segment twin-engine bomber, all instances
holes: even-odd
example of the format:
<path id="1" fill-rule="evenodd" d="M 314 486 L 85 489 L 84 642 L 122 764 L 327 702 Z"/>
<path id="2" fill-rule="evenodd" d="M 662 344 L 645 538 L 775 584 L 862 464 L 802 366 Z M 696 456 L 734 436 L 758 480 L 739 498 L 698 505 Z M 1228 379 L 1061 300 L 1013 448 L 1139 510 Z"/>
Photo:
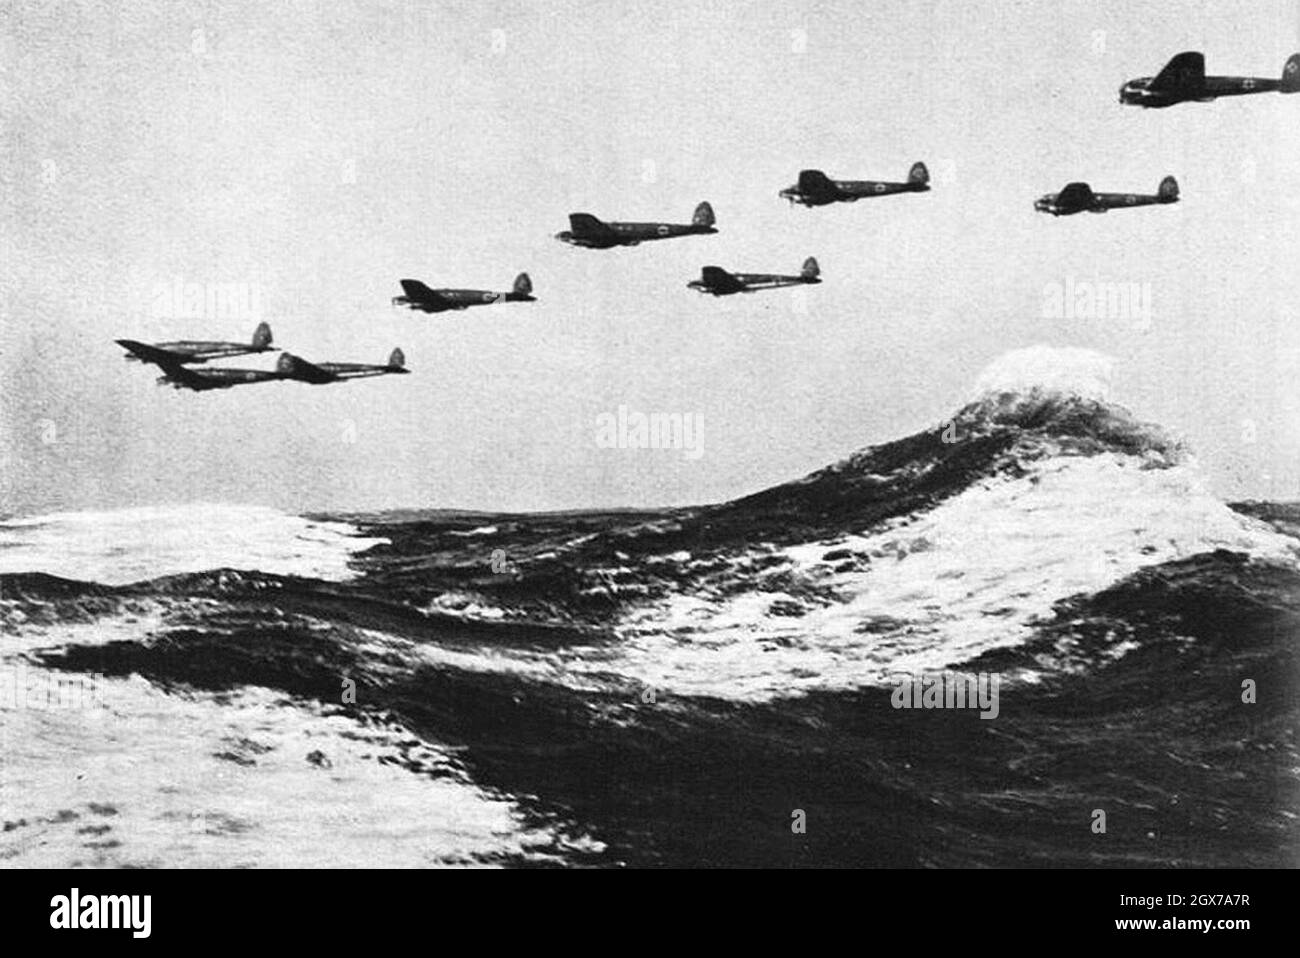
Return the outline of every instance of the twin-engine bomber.
<path id="1" fill-rule="evenodd" d="M 588 213 L 573 213 L 569 216 L 570 230 L 556 234 L 556 239 L 575 246 L 597 249 L 607 249 L 619 246 L 635 246 L 642 242 L 691 235 L 717 234 L 715 215 L 708 201 L 697 205 L 690 224 L 616 222 L 605 222 Z"/>
<path id="2" fill-rule="evenodd" d="M 1247 77 L 1206 76 L 1204 54 L 1195 50 L 1177 54 L 1155 77 L 1142 77 L 1128 81 L 1120 88 L 1119 103 L 1147 108 L 1162 108 L 1185 102 L 1209 102 L 1221 97 L 1236 96 L 1275 91 L 1287 94 L 1300 92 L 1300 54 L 1294 54 L 1286 61 L 1280 79 Z"/>
<path id="3" fill-rule="evenodd" d="M 120 339 L 115 341 L 128 351 L 127 361 L 151 362 L 159 365 L 170 364 L 179 365 L 204 363 L 211 359 L 260 353 L 277 349 L 272 343 L 272 333 L 268 323 L 262 322 L 256 328 L 249 344 L 206 341 L 177 341 L 148 344 L 126 339 Z"/>
<path id="4" fill-rule="evenodd" d="M 385 364 L 363 364 L 330 362 L 314 364 L 288 352 L 281 356 L 276 369 L 286 378 L 315 385 L 326 384 L 354 379 L 394 374 L 407 374 L 404 354 L 400 348 L 394 348 Z"/>
<path id="5" fill-rule="evenodd" d="M 159 382 L 197 391 L 287 379 L 316 385 L 356 378 L 407 372 L 401 349 L 395 349 L 386 364 L 311 363 L 289 353 L 282 354 L 273 371 L 223 368 L 188 369 L 212 360 L 275 350 L 269 324 L 259 323 L 249 344 L 205 341 L 178 341 L 150 344 L 124 339 L 116 341 L 128 351 L 128 359 L 156 364 L 164 371 Z M 1130 80 L 1120 88 L 1120 103 L 1158 109 L 1186 101 L 1205 102 L 1222 97 L 1275 91 L 1287 94 L 1300 92 L 1300 52 L 1287 59 L 1280 78 L 1205 76 L 1205 55 L 1194 50 L 1176 54 L 1157 75 Z M 555 236 L 570 245 L 596 249 L 630 246 L 653 240 L 717 233 L 714 211 L 707 201 L 699 203 L 689 224 L 646 222 L 606 222 L 588 213 L 570 213 L 570 229 Z M 795 184 L 778 193 L 790 202 L 812 207 L 896 194 L 929 191 L 928 167 L 920 161 L 913 164 L 905 182 L 833 180 L 819 169 L 802 169 Z M 1085 182 L 1071 182 L 1058 193 L 1045 194 L 1034 203 L 1035 210 L 1057 216 L 1179 202 L 1179 186 L 1173 175 L 1164 177 L 1155 194 L 1097 193 Z M 510 292 L 449 288 L 433 289 L 417 279 L 400 279 L 403 294 L 392 298 L 392 303 L 431 314 L 502 302 L 536 302 L 528 273 L 519 273 Z M 817 260 L 809 256 L 798 275 L 734 273 L 717 266 L 703 266 L 700 278 L 686 284 L 693 289 L 716 296 L 821 282 Z"/>
<path id="6" fill-rule="evenodd" d="M 504 302 L 535 302 L 530 278 L 527 273 L 521 273 L 516 277 L 511 292 L 500 292 L 465 289 L 432 289 L 422 282 L 414 279 L 403 279 L 399 281 L 404 293 L 392 299 L 391 304 L 430 313 L 452 310 L 462 310 L 473 306 Z"/>
<path id="7" fill-rule="evenodd" d="M 687 287 L 717 296 L 790 286 L 821 283 L 820 272 L 816 258 L 810 257 L 804 262 L 799 275 L 733 273 L 716 266 L 704 266 L 700 279 L 689 282 Z"/>
<path id="8" fill-rule="evenodd" d="M 864 198 L 911 192 L 924 192 L 930 190 L 928 170 L 923 162 L 915 162 L 911 168 L 906 182 L 868 181 L 845 181 L 831 180 L 822 170 L 808 169 L 800 172 L 796 184 L 780 191 L 779 195 L 792 203 L 799 203 L 809 207 L 828 205 L 837 202 L 853 202 Z"/>
<path id="9" fill-rule="evenodd" d="M 196 391 L 205 391 L 230 388 L 239 385 L 278 381 L 286 378 L 282 371 L 289 354 L 281 354 L 274 370 L 265 370 L 226 368 L 189 369 L 181 365 L 160 365 L 164 375 L 157 379 L 158 385 L 169 385 L 175 388 Z"/>
<path id="10" fill-rule="evenodd" d="M 1166 176 L 1160 183 L 1156 194 L 1114 193 L 1094 193 L 1088 183 L 1078 182 L 1070 183 L 1058 193 L 1046 194 L 1036 201 L 1034 207 L 1036 211 L 1049 213 L 1055 216 L 1070 215 L 1084 211 L 1102 213 L 1109 210 L 1148 205 L 1160 205 L 1176 203 L 1179 199 L 1179 187 L 1174 176 Z"/>

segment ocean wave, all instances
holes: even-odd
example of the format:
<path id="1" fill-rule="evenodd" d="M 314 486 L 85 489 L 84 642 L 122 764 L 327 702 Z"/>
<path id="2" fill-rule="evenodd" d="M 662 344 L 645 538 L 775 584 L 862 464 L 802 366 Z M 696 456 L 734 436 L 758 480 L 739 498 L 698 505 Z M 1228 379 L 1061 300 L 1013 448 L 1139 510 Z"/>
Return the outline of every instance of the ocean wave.
<path id="1" fill-rule="evenodd" d="M 718 505 L 641 511 L 507 516 L 440 511 L 301 518 L 236 506 L 44 517 L 0 523 L 0 669 L 20 667 L 103 682 L 107 711 L 0 708 L 0 735 L 21 744 L 0 787 L 0 858 L 21 865 L 285 865 L 546 863 L 944 865 L 1275 865 L 1296 859 L 1294 679 L 1300 620 L 1300 508 L 1268 502 L 1227 506 L 1209 491 L 1184 443 L 1111 401 L 1104 359 L 1030 351 L 995 364 L 971 401 L 929 430 L 862 450 L 805 477 Z M 1003 680 L 999 716 L 895 709 L 890 688 L 900 677 L 944 671 L 995 673 Z M 1103 846 L 1079 823 L 1080 809 L 1108 808 L 1116 827 Z M 792 854 L 788 821 L 794 808 L 816 822 Z M 1240 699 L 1244 678 L 1261 683 L 1258 704 Z M 325 822 L 332 843 L 301 840 Z"/>
<path id="2" fill-rule="evenodd" d="M 109 584 L 125 584 L 177 574 L 228 568 L 339 581 L 352 577 L 349 561 L 354 554 L 384 541 L 360 536 L 355 528 L 345 522 L 310 519 L 256 506 L 196 504 L 143 507 L 101 512 L 70 512 L 23 518 L 11 518 L 0 523 L 0 573 L 42 572 L 69 578 Z"/>

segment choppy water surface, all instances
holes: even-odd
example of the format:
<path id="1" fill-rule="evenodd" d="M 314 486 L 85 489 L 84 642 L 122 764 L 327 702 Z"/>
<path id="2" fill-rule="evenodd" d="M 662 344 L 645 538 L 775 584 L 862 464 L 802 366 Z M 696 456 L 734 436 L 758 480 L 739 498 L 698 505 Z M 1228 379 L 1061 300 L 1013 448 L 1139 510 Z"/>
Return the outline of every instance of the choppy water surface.
<path id="1" fill-rule="evenodd" d="M 1298 860 L 1296 643 L 1300 621 L 1300 507 L 1275 504 L 1224 505 L 1208 493 L 1179 445 L 1097 398 L 993 391 L 940 428 L 867 450 L 810 477 L 723 505 L 662 511 L 514 516 L 439 512 L 299 517 L 243 507 L 181 507 L 27 518 L 0 523 L 0 678 L 27 683 L 17 697 L 0 684 L 0 860 L 10 866 L 575 864 L 580 865 L 1292 865 Z M 890 705 L 898 676 L 947 670 L 996 674 L 1001 682 L 998 718 L 982 721 L 974 710 L 903 710 Z M 52 678 L 84 678 L 96 700 L 48 708 Z M 1107 834 L 1091 832 L 1093 809 L 1107 811 Z M 1245 679 L 1258 683 L 1257 703 L 1241 703 Z M 793 810 L 806 813 L 806 834 L 791 832 Z"/>

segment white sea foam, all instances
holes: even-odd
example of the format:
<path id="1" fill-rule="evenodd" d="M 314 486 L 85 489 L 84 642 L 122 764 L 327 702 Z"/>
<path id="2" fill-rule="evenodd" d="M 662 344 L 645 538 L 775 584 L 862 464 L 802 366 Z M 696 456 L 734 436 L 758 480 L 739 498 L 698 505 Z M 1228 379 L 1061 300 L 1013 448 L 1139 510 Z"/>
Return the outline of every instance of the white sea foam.
<path id="1" fill-rule="evenodd" d="M 1116 363 L 1113 358 L 1096 351 L 1082 348 L 1038 345 L 1009 351 L 991 362 L 977 378 L 972 398 L 978 400 L 988 396 L 1007 393 L 1028 394 L 1053 394 L 1103 402 L 1112 402 L 1112 378 Z"/>
<path id="2" fill-rule="evenodd" d="M 865 534 L 840 535 L 780 548 L 760 545 L 724 556 L 732 570 L 718 572 L 716 555 L 680 551 L 662 558 L 676 563 L 678 587 L 667 596 L 628 607 L 612 625 L 621 640 L 600 650 L 568 648 L 551 653 L 466 650 L 432 656 L 461 668 L 534 674 L 549 672 L 570 687 L 585 688 L 613 677 L 672 693 L 748 701 L 890 683 L 897 675 L 953 668 L 987 651 L 1023 644 L 1061 599 L 1098 592 L 1142 569 L 1218 549 L 1237 551 L 1257 559 L 1297 565 L 1297 541 L 1227 507 L 1208 490 L 1192 457 L 1149 456 L 1144 449 L 1082 456 L 1046 436 L 1027 436 L 1019 471 L 982 479 L 927 510 L 887 522 Z M 999 410 L 1021 398 L 1031 404 L 1049 398 L 1109 401 L 1112 359 L 1088 350 L 1033 347 L 999 357 L 977 380 L 975 398 L 993 397 Z M 1112 652 L 1119 656 L 1133 645 L 1120 642 Z M 639 569 L 603 570 L 635 577 Z M 1116 407 L 1116 423 L 1128 418 Z"/>
<path id="3" fill-rule="evenodd" d="M 169 575 L 225 568 L 335 580 L 350 578 L 348 560 L 353 554 L 387 540 L 362 537 L 347 523 L 318 521 L 257 506 L 197 504 L 144 507 L 98 512 L 71 512 L 0 521 L 0 573 L 40 572 L 110 585 L 124 584 Z"/>
<path id="4" fill-rule="evenodd" d="M 688 589 L 634 611 L 619 625 L 624 637 L 617 659 L 599 666 L 664 690 L 757 701 L 817 689 L 839 689 L 887 683 L 892 674 L 950 668 L 983 652 L 1022 643 L 1057 600 L 1101 590 L 1142 568 L 1221 548 L 1284 563 L 1297 564 L 1296 543 L 1260 522 L 1232 511 L 1208 492 L 1192 464 L 1153 470 L 1136 457 L 1110 454 L 1040 460 L 1019 478 L 995 477 L 978 483 L 932 509 L 871 534 L 806 543 L 774 552 L 785 562 L 772 568 L 811 590 L 833 590 L 835 600 L 818 600 L 803 588 L 760 592 L 761 584 L 726 598 Z M 846 549 L 861 557 L 850 570 L 838 571 L 843 559 L 824 560 L 827 551 Z M 803 610 L 799 617 L 772 612 L 777 602 Z"/>
<path id="5" fill-rule="evenodd" d="M 687 585 L 665 599 L 631 610 L 617 626 L 624 638 L 616 658 L 598 666 L 666 691 L 757 701 L 818 689 L 840 689 L 887 683 L 892 675 L 950 668 L 989 650 L 1021 644 L 1060 599 L 1100 591 L 1142 568 L 1221 548 L 1243 552 L 1254 558 L 1296 564 L 1297 543 L 1261 522 L 1236 513 L 1208 492 L 1191 457 L 1163 461 L 1118 452 L 1088 457 L 1064 454 L 1040 437 L 1041 457 L 1027 456 L 1019 475 L 990 477 L 925 511 L 864 535 L 841 536 L 773 551 L 767 558 L 785 560 L 767 567 L 768 587 L 749 570 L 750 553 L 731 557 L 736 581 L 748 577 L 747 588 L 724 595 Z M 1093 350 L 1036 346 L 1008 352 L 991 363 L 975 381 L 974 399 L 1042 401 L 1045 397 L 1110 403 L 1114 360 Z"/>
<path id="6" fill-rule="evenodd" d="M 517 804 L 474 786 L 448 749 L 429 743 L 414 744 L 409 729 L 365 727 L 347 716 L 325 714 L 262 689 L 250 688 L 226 696 L 169 694 L 138 677 L 102 680 L 104 707 L 62 710 L 0 708 L 0 738 L 5 750 L 6 774 L 0 778 L 0 863 L 9 867 L 366 867 L 379 855 L 390 868 L 486 863 L 508 855 L 546 861 L 559 848 L 598 850 L 600 844 L 529 824 Z"/>
<path id="7" fill-rule="evenodd" d="M 93 621 L 35 626 L 8 633 L 0 653 L 0 684 L 17 679 L 30 684 L 13 695 L 0 694 L 0 747 L 6 771 L 0 778 L 0 867 L 366 867 L 380 848 L 388 867 L 472 865 L 514 856 L 543 862 L 564 851 L 599 851 L 602 845 L 587 837 L 529 823 L 515 802 L 476 787 L 447 747 L 417 740 L 410 730 L 389 724 L 378 728 L 254 686 L 226 694 L 166 691 L 138 676 L 114 677 L 43 669 L 31 653 L 44 649 L 137 641 L 163 628 L 162 609 L 149 608 Z M 70 707 L 32 704 L 32 690 L 55 680 L 92 689 Z M 385 655 L 400 650 L 390 637 L 359 631 Z"/>

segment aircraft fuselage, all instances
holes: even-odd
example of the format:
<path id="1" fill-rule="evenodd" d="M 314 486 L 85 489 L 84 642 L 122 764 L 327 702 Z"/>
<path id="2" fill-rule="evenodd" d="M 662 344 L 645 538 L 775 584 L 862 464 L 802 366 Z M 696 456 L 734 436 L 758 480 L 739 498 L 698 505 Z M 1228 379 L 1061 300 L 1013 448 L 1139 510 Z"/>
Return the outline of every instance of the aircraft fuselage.
<path id="1" fill-rule="evenodd" d="M 1036 211 L 1049 213 L 1055 216 L 1070 215 L 1081 212 L 1103 213 L 1113 209 L 1152 205 L 1162 205 L 1177 201 L 1150 194 L 1120 193 L 1093 193 L 1090 201 L 1061 201 L 1061 194 L 1047 194 L 1035 202 Z"/>
<path id="2" fill-rule="evenodd" d="M 609 222 L 603 224 L 606 229 L 598 232 L 589 233 L 566 231 L 556 234 L 556 238 L 571 245 L 596 249 L 605 249 L 621 246 L 635 246 L 642 242 L 692 235 L 701 235 L 718 233 L 716 227 L 691 224 Z"/>
<path id="3" fill-rule="evenodd" d="M 319 363 L 314 365 L 318 369 L 324 370 L 329 375 L 329 379 L 324 381 L 336 381 L 346 379 L 393 374 L 409 374 L 409 369 L 380 365 L 345 363 Z"/>
<path id="4" fill-rule="evenodd" d="M 432 291 L 437 297 L 428 299 L 403 295 L 392 298 L 393 305 L 400 305 L 430 313 L 464 309 L 473 306 L 504 302 L 524 301 L 529 302 L 535 301 L 535 297 L 521 293 L 462 289 L 438 289 Z"/>
<path id="5" fill-rule="evenodd" d="M 717 296 L 751 292 L 766 289 L 821 283 L 821 279 L 817 277 L 806 278 L 794 275 L 730 273 L 729 278 L 739 285 L 739 289 L 730 284 L 724 285 L 712 283 L 702 279 L 692 281 L 687 284 L 689 288 Z"/>
<path id="6" fill-rule="evenodd" d="M 159 378 L 158 383 L 199 391 L 229 388 L 238 385 L 273 381 L 283 379 L 283 375 L 277 371 L 248 370 L 238 369 L 216 369 L 189 370 L 178 367 L 166 370 L 165 375 Z"/>
<path id="7" fill-rule="evenodd" d="M 865 198 L 912 192 L 922 192 L 929 191 L 930 187 L 928 183 L 873 181 L 829 181 L 833 189 L 820 193 L 804 192 L 796 185 L 780 191 L 779 195 L 792 203 L 799 203 L 806 206 L 823 206 L 838 202 L 853 202 Z"/>
<path id="8" fill-rule="evenodd" d="M 1282 83 L 1278 80 L 1269 78 L 1212 76 L 1182 88 L 1171 90 L 1157 90 L 1149 89 L 1154 77 L 1144 77 L 1129 81 L 1121 87 L 1119 98 L 1122 104 L 1139 106 L 1147 108 L 1162 108 L 1185 102 L 1211 102 L 1219 98 L 1282 90 Z"/>

